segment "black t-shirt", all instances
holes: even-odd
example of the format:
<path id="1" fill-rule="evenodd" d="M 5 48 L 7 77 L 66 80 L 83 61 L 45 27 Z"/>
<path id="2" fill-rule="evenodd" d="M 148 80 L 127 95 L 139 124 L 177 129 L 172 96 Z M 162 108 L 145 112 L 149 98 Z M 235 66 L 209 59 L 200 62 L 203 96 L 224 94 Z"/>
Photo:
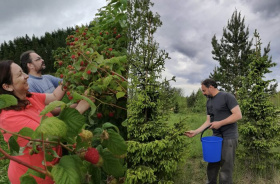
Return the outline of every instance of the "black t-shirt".
<path id="1" fill-rule="evenodd" d="M 209 98 L 207 102 L 207 115 L 210 115 L 210 118 L 211 122 L 215 121 L 219 121 L 225 119 L 231 115 L 231 109 L 238 105 L 236 98 L 231 94 L 226 92 L 221 91 L 216 95 L 212 98 Z M 213 135 L 222 137 L 226 139 L 233 138 L 238 138 L 238 131 L 237 122 L 226 125 L 223 126 L 217 130 L 213 128 Z"/>

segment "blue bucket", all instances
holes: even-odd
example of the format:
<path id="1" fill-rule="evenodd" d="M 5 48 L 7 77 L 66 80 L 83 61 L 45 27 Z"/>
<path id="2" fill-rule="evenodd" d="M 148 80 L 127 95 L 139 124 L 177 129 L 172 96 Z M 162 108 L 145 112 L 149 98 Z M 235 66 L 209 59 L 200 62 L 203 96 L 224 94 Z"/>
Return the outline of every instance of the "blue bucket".
<path id="1" fill-rule="evenodd" d="M 222 142 L 223 138 L 215 136 L 209 136 L 201 138 L 202 145 L 203 157 L 204 161 L 209 162 L 219 162 L 221 159 L 222 146 Z"/>
<path id="2" fill-rule="evenodd" d="M 204 161 L 212 163 L 215 162 L 219 162 L 221 159 L 222 148 L 222 144 L 223 138 L 215 136 L 210 136 L 202 137 L 202 135 L 206 129 L 210 128 L 208 126 L 201 134 L 202 149 L 203 153 L 203 157 Z"/>

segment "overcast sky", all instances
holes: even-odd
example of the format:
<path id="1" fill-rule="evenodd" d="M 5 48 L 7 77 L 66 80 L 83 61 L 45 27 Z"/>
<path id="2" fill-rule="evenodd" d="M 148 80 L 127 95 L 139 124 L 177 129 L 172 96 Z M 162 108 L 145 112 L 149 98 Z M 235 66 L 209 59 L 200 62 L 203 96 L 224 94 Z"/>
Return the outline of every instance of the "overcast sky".
<path id="1" fill-rule="evenodd" d="M 204 79 L 209 77 L 209 75 L 218 64 L 218 62 L 212 59 L 212 50 L 211 39 L 216 34 L 217 39 L 220 40 L 222 36 L 223 28 L 227 26 L 227 23 L 235 10 L 241 13 L 241 18 L 245 17 L 245 25 L 249 27 L 251 39 L 256 28 L 259 33 L 263 43 L 262 48 L 264 48 L 270 41 L 271 45 L 270 55 L 272 56 L 272 60 L 278 64 L 276 67 L 272 68 L 273 72 L 266 79 L 276 78 L 279 83 L 280 79 L 280 73 L 279 69 L 280 65 L 280 0 L 270 0 L 266 1 L 258 0 L 152 0 L 154 3 L 153 11 L 158 12 L 161 17 L 163 24 L 158 30 L 156 34 L 156 39 L 162 49 L 166 50 L 172 59 L 166 62 L 166 70 L 163 75 L 170 77 L 176 76 L 177 83 L 171 83 L 175 87 L 179 87 L 183 89 L 186 95 L 190 95 L 192 91 L 197 91 L 200 87 L 200 82 Z M 278 85 L 278 90 L 280 89 Z"/>
<path id="2" fill-rule="evenodd" d="M 245 18 L 245 25 L 249 27 L 251 39 L 255 28 L 259 33 L 264 47 L 271 41 L 271 49 L 270 54 L 274 62 L 278 63 L 277 67 L 272 68 L 273 72 L 266 78 L 274 78 L 280 81 L 280 74 L 279 70 L 280 62 L 280 0 L 270 0 L 266 1 L 260 0 L 152 0 L 155 4 L 152 10 L 160 14 L 163 25 L 158 30 L 156 34 L 156 39 L 162 49 L 166 50 L 170 54 L 171 60 L 166 61 L 166 70 L 163 76 L 169 78 L 176 76 L 177 83 L 172 83 L 172 86 L 182 88 L 185 95 L 190 95 L 192 91 L 197 91 L 200 87 L 200 82 L 209 76 L 218 62 L 212 59 L 212 50 L 211 39 L 216 34 L 218 41 L 222 36 L 222 31 L 235 10 L 241 12 L 241 16 Z M 46 32 L 51 32 L 55 30 L 83 24 L 88 24 L 95 16 L 99 9 L 107 4 L 106 0 L 50 0 L 46 1 L 42 0 L 0 0 L 0 43 L 7 42 L 15 38 L 27 35 L 31 37 L 34 35 L 40 37 Z"/>
<path id="3" fill-rule="evenodd" d="M 31 38 L 33 34 L 39 37 L 45 34 L 45 32 L 51 32 L 60 29 L 65 29 L 68 27 L 73 27 L 76 25 L 84 25 L 89 23 L 95 16 L 99 9 L 107 4 L 106 0 L 0 0 L 0 43 L 7 42 L 17 37 L 25 36 L 26 33 Z"/>

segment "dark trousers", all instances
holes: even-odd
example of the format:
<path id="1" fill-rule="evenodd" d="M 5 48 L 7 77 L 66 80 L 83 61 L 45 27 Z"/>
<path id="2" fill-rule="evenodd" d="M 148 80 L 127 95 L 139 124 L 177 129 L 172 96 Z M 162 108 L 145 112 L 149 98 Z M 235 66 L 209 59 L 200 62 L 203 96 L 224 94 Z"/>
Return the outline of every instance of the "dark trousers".
<path id="1" fill-rule="evenodd" d="M 234 164 L 235 157 L 235 153 L 237 146 L 238 140 L 237 138 L 235 139 L 225 139 L 223 140 L 222 151 L 222 157 L 220 162 L 212 163 L 208 163 L 207 170 L 208 181 L 207 184 L 217 184 L 217 178 L 219 174 L 219 184 L 232 184 L 232 179 Z"/>

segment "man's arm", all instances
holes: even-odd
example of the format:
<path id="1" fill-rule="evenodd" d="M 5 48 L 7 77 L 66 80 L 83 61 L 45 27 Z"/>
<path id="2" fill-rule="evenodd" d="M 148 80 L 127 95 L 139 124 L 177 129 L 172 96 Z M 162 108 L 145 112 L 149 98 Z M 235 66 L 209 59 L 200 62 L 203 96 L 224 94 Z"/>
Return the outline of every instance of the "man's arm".
<path id="1" fill-rule="evenodd" d="M 222 126 L 229 124 L 234 123 L 239 120 L 242 119 L 242 115 L 239 105 L 235 106 L 235 107 L 231 109 L 232 114 L 227 118 L 223 120 L 219 121 L 214 121 L 210 127 L 210 129 L 218 129 Z"/>

